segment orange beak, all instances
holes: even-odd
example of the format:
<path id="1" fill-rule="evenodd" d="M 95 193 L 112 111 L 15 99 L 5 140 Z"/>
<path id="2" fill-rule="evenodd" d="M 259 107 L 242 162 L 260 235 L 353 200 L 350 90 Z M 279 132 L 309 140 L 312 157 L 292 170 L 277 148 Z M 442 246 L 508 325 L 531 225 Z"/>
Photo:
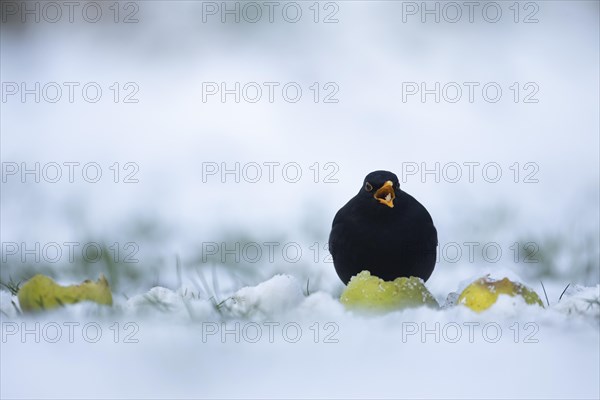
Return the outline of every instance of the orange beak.
<path id="1" fill-rule="evenodd" d="M 374 197 L 377 200 L 381 203 L 386 205 L 391 208 L 395 207 L 394 206 L 393 201 L 395 198 L 395 194 L 392 181 L 387 181 L 384 185 L 375 192 Z"/>

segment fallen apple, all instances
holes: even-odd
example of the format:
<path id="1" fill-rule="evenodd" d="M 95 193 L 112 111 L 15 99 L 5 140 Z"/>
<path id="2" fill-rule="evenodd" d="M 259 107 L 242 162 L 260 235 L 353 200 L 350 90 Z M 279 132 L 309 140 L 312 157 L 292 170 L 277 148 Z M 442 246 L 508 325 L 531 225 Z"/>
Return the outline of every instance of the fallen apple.
<path id="1" fill-rule="evenodd" d="M 388 311 L 414 307 L 418 307 L 424 305 L 435 308 L 439 307 L 438 303 L 425 286 L 422 279 L 415 277 L 406 278 L 406 277 L 397 278 L 393 281 L 385 281 L 375 276 L 372 276 L 369 271 L 363 271 L 352 277 L 347 287 L 340 297 L 340 301 L 348 308 L 381 311 Z"/>
<path id="2" fill-rule="evenodd" d="M 543 307 L 543 303 L 535 291 L 518 282 L 514 282 L 505 277 L 499 281 L 486 276 L 478 279 L 470 284 L 463 290 L 458 298 L 458 304 L 462 304 L 477 312 L 480 312 L 489 308 L 497 301 L 499 295 L 503 294 L 514 297 L 520 297 L 524 299 L 527 304 L 532 305 L 536 304 Z"/>
<path id="3" fill-rule="evenodd" d="M 68 304 L 72 304 L 84 301 L 91 301 L 105 305 L 112 305 L 112 294 L 107 279 L 101 274 L 98 280 L 94 282 L 87 280 L 78 285 L 62 286 L 47 276 L 38 274 L 29 279 L 19 290 L 17 295 L 22 312 L 33 312 L 56 308 Z"/>

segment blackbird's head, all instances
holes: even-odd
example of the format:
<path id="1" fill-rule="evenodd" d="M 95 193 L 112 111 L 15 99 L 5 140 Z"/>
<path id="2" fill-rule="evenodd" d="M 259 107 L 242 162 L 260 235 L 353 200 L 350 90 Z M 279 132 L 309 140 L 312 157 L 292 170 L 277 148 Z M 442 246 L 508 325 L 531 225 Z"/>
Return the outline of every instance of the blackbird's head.
<path id="1" fill-rule="evenodd" d="M 365 178 L 359 196 L 364 199 L 372 199 L 379 206 L 393 208 L 396 195 L 396 191 L 401 190 L 397 176 L 393 173 L 388 171 L 375 171 L 368 174 Z"/>

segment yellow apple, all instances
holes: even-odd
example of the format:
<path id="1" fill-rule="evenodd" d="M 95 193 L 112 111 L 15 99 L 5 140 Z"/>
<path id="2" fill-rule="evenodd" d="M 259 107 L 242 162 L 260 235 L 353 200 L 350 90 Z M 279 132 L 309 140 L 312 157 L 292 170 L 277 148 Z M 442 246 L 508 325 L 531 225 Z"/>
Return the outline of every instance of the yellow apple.
<path id="1" fill-rule="evenodd" d="M 372 276 L 369 271 L 363 271 L 352 277 L 347 287 L 341 296 L 340 300 L 347 308 L 380 311 L 388 311 L 413 307 L 418 307 L 424 305 L 435 308 L 439 307 L 438 303 L 425 286 L 422 279 L 416 277 L 404 278 L 397 278 L 393 281 L 385 281 L 375 276 Z"/>
<path id="2" fill-rule="evenodd" d="M 526 303 L 531 305 L 536 304 L 543 307 L 543 303 L 535 291 L 518 282 L 514 282 L 505 277 L 500 280 L 495 280 L 487 276 L 479 279 L 470 284 L 463 290 L 458 299 L 458 304 L 462 304 L 477 312 L 480 312 L 489 308 L 497 301 L 499 295 L 503 294 L 515 297 L 520 297 L 524 299 Z"/>
<path id="3" fill-rule="evenodd" d="M 29 279 L 19 290 L 17 295 L 22 312 L 32 312 L 55 308 L 68 304 L 73 304 L 82 301 L 92 301 L 101 304 L 108 305 L 112 305 L 112 294 L 107 280 L 102 273 L 97 281 L 93 282 L 88 279 L 79 285 L 63 286 L 59 285 L 53 280 L 46 276 L 38 274 Z"/>

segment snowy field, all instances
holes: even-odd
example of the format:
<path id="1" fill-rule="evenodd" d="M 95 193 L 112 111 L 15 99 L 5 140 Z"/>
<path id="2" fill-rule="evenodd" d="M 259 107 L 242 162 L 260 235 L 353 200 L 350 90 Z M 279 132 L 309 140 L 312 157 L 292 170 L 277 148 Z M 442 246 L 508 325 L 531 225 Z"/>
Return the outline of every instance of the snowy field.
<path id="1" fill-rule="evenodd" d="M 278 275 L 260 285 L 242 289 L 217 309 L 209 300 L 192 296 L 190 291 L 174 291 L 159 287 L 116 304 L 109 313 L 100 306 L 82 305 L 41 317 L 22 318 L 8 308 L 4 308 L 2 366 L 3 398 L 140 398 L 238 398 L 255 397 L 296 398 L 300 397 L 377 398 L 598 398 L 599 354 L 598 324 L 600 319 L 599 288 L 574 287 L 567 291 L 561 301 L 546 309 L 526 305 L 504 295 L 484 314 L 478 314 L 460 305 L 439 311 L 423 308 L 394 312 L 379 316 L 357 314 L 344 310 L 337 299 L 323 291 L 305 296 L 299 281 L 287 275 Z M 3 308 L 11 301 L 4 293 Z"/>
<path id="2" fill-rule="evenodd" d="M 341 1 L 333 2 L 282 2 L 269 12 L 269 2 L 150 1 L 107 3 L 77 2 L 71 18 L 66 2 L 3 2 L 0 37 L 1 250 L 0 271 L 0 398 L 474 398 L 600 399 L 600 114 L 599 89 L 600 8 L 597 1 L 475 1 L 472 10 L 462 2 Z M 431 214 L 439 235 L 438 263 L 426 285 L 442 309 L 419 308 L 369 315 L 345 309 L 339 300 L 343 290 L 326 247 L 333 216 L 360 188 L 365 174 L 380 168 L 397 173 L 402 188 L 421 202 Z M 12 290 L 36 274 L 46 274 L 65 286 L 105 275 L 112 286 L 113 307 L 85 303 L 35 315 L 21 313 Z M 546 307 L 530 306 L 506 296 L 480 314 L 452 301 L 470 282 L 487 274 L 522 282 L 537 292 Z"/>

